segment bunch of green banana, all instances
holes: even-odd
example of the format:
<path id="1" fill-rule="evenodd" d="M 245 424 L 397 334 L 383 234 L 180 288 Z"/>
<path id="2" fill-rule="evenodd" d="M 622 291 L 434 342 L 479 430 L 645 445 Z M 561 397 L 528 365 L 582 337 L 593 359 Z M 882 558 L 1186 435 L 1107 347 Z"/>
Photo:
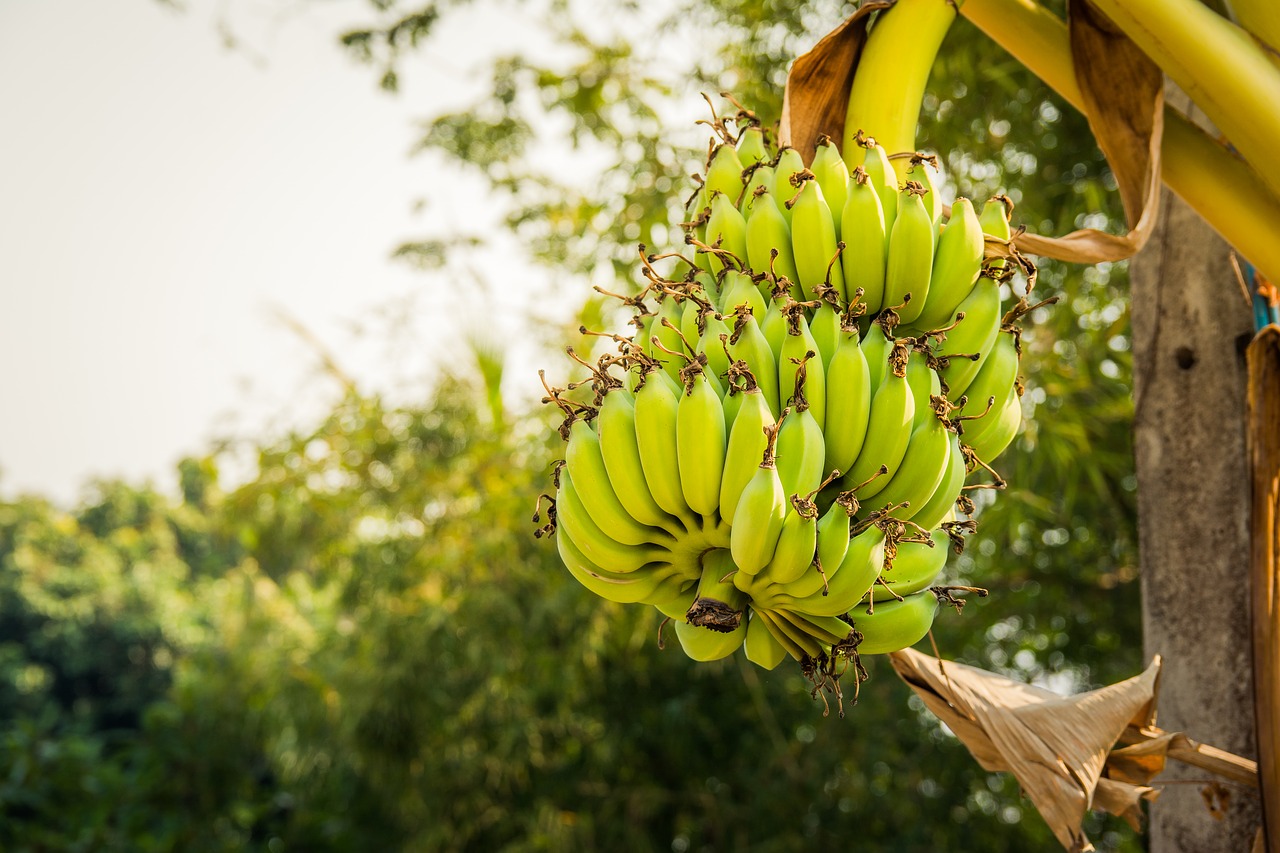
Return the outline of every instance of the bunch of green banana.
<path id="1" fill-rule="evenodd" d="M 1031 307 L 1005 284 L 1022 266 L 1001 257 L 987 259 L 987 243 L 1008 245 L 1011 205 L 1001 196 L 979 208 L 960 197 L 944 218 L 927 158 L 918 155 L 900 183 L 894 155 L 860 132 L 843 154 L 825 138 L 808 165 L 793 148 L 771 148 L 767 134 L 741 113 L 747 126 L 735 137 L 719 119 L 701 187 L 692 200 L 685 253 L 639 254 L 646 287 L 621 301 L 631 312 L 632 335 L 593 333 L 596 340 L 617 344 L 590 363 L 569 352 L 588 374 L 566 388 L 547 387 L 546 401 L 562 409 L 567 446 L 545 532 L 553 532 L 566 567 L 588 589 L 615 602 L 651 604 L 671 620 L 681 648 L 696 661 L 718 660 L 744 646 L 747 659 L 771 669 L 790 656 L 811 672 L 829 672 L 832 660 L 904 649 L 927 634 L 938 606 L 931 589 L 944 566 L 949 543 L 973 522 L 956 520 L 969 503 L 962 493 L 994 473 L 989 464 L 1012 442 L 1021 421 L 1018 321 Z"/>

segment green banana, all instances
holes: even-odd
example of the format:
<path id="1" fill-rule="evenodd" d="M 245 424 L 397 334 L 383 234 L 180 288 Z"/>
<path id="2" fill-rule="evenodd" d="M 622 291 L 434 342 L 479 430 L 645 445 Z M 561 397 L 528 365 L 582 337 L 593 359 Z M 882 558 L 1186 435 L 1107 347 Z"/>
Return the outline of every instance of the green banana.
<path id="1" fill-rule="evenodd" d="M 809 583 L 802 587 L 809 579 L 803 579 L 775 593 L 774 600 L 796 611 L 818 616 L 838 616 L 847 612 L 856 605 L 874 585 L 882 570 L 884 555 L 884 532 L 873 525 L 851 539 L 844 559 L 835 570 L 827 568 L 828 580 L 825 585 Z M 793 596 L 787 593 L 798 593 Z"/>
<path id="2" fill-rule="evenodd" d="M 784 278 L 798 286 L 799 278 L 794 259 L 789 221 L 775 202 L 775 198 L 768 190 L 754 195 L 746 222 L 746 259 L 749 266 L 756 274 L 769 274 Z"/>
<path id="3" fill-rule="evenodd" d="M 729 197 L 722 193 L 715 193 L 711 200 L 711 213 L 706 226 L 706 242 L 708 246 L 715 247 L 730 253 L 740 266 L 748 263 L 747 242 L 747 224 L 741 213 Z M 717 273 L 726 266 L 733 266 L 720 255 L 716 255 L 712 260 L 711 269 Z"/>
<path id="4" fill-rule="evenodd" d="M 887 238 L 885 228 L 885 217 L 880 199 L 863 166 L 857 166 L 848 185 L 845 204 L 841 216 L 840 238 L 847 246 L 840 256 L 847 294 L 851 295 L 860 287 L 863 291 L 862 300 L 870 316 L 879 312 L 884 304 Z"/>
<path id="5" fill-rule="evenodd" d="M 749 167 L 750 174 L 738 207 L 750 229 L 750 219 L 755 207 L 756 199 L 762 195 L 769 197 L 771 203 L 776 204 L 772 199 L 775 177 L 773 168 L 763 162 L 753 167 Z"/>
<path id="6" fill-rule="evenodd" d="M 607 473 L 618 499 L 628 514 L 643 524 L 663 528 L 672 533 L 683 532 L 684 528 L 678 519 L 664 511 L 654 500 L 645 476 L 640 457 L 635 418 L 634 395 L 619 388 L 606 394 L 597 417 L 598 434 L 601 453 Z"/>
<path id="7" fill-rule="evenodd" d="M 562 561 L 572 576 L 589 591 L 603 598 L 622 604 L 648 603 L 671 600 L 686 586 L 692 587 L 693 583 L 667 564 L 655 563 L 646 565 L 624 575 L 606 572 L 591 564 L 566 534 L 558 529 L 556 536 L 558 548 Z"/>
<path id="8" fill-rule="evenodd" d="M 886 307 L 899 306 L 896 310 L 903 324 L 910 325 L 919 315 L 927 299 L 933 262 L 933 243 L 935 231 L 931 216 L 922 198 L 926 191 L 918 182 L 908 181 L 899 200 L 899 209 L 890 234 L 886 270 L 884 303 Z"/>
<path id="9" fill-rule="evenodd" d="M 759 466 L 768 442 L 765 428 L 774 424 L 775 419 L 763 394 L 758 387 L 750 387 L 742 393 L 743 401 L 729 435 L 720 489 L 719 515 L 726 522 L 733 524 L 739 499 Z M 753 523 L 748 519 L 743 523 Z"/>
<path id="10" fill-rule="evenodd" d="M 872 599 L 876 602 L 887 601 L 922 591 L 933 585 L 945 565 L 950 543 L 946 530 L 936 529 L 930 533 L 929 542 L 903 542 L 898 545 L 893 565 L 882 572 L 879 583 L 872 587 Z"/>
<path id="11" fill-rule="evenodd" d="M 736 149 L 727 143 L 722 143 L 715 148 L 711 155 L 704 187 L 709 200 L 717 193 L 723 193 L 731 203 L 735 204 L 743 189 L 743 164 Z"/>
<path id="12" fill-rule="evenodd" d="M 959 447 L 960 438 L 954 431 L 948 434 L 948 450 L 947 473 L 933 494 L 910 518 L 914 523 L 925 529 L 933 529 L 950 514 L 963 488 L 967 472 L 963 455 Z"/>
<path id="13" fill-rule="evenodd" d="M 988 402 L 992 402 L 992 412 L 974 422 L 979 423 L 987 417 L 995 418 L 1002 409 L 1016 383 L 1020 360 L 1016 341 L 1012 332 L 999 333 L 990 351 L 964 392 L 967 402 L 958 410 L 961 417 L 981 415 L 987 408 Z"/>
<path id="14" fill-rule="evenodd" d="M 635 416 L 637 443 L 645 478 L 655 502 L 666 512 L 683 520 L 689 518 L 691 511 L 684 498 L 679 469 L 679 456 L 677 450 L 677 415 L 680 399 L 672 386 L 650 373 L 645 382 L 635 395 Z"/>
<path id="15" fill-rule="evenodd" d="M 875 189 L 881 205 L 886 243 L 886 254 L 890 234 L 898 213 L 899 195 L 897 175 L 884 148 L 871 139 L 866 139 L 861 143 L 865 149 L 862 166 L 868 178 L 869 184 Z"/>
<path id="16" fill-rule="evenodd" d="M 841 314 L 831 302 L 824 299 L 823 304 L 816 309 L 809 323 L 810 332 L 814 339 L 824 372 L 828 369 L 832 358 L 842 337 Z"/>
<path id="17" fill-rule="evenodd" d="M 906 369 L 906 377 L 915 402 L 915 413 L 913 421 L 913 430 L 935 417 L 932 398 L 942 396 L 940 374 L 930 366 L 927 357 L 918 357 L 910 360 Z"/>
<path id="18" fill-rule="evenodd" d="M 763 129 L 754 125 L 743 129 L 739 135 L 736 146 L 736 151 L 740 165 L 744 168 L 766 161 L 768 157 L 768 147 Z"/>
<path id="19" fill-rule="evenodd" d="M 745 654 L 748 660 L 767 670 L 774 670 L 788 655 L 787 650 L 769 629 L 766 623 L 753 611 L 747 627 L 747 633 L 744 644 Z"/>
<path id="20" fill-rule="evenodd" d="M 826 136 L 819 139 L 810 168 L 818 182 L 831 213 L 837 240 L 841 239 L 841 214 L 845 205 L 850 172 L 836 147 Z"/>
<path id="21" fill-rule="evenodd" d="M 873 395 L 879 388 L 887 370 L 888 357 L 892 346 L 891 339 L 887 337 L 880 323 L 872 322 L 860 344 L 865 355 L 868 367 L 869 386 Z"/>
<path id="22" fill-rule="evenodd" d="M 866 435 L 871 408 L 871 382 L 867 359 L 860 344 L 856 324 L 851 322 L 842 332 L 840 340 L 831 358 L 826 377 L 827 395 L 824 436 L 825 440 L 825 465 L 832 469 L 848 472 L 859 453 Z"/>
<path id="23" fill-rule="evenodd" d="M 740 315 L 729 343 L 729 353 L 733 358 L 744 361 L 748 367 L 775 418 L 780 415 L 781 407 L 776 356 L 756 321 L 754 315 Z"/>
<path id="24" fill-rule="evenodd" d="M 825 469 L 825 444 L 823 432 L 809 408 L 798 405 L 781 426 L 776 445 L 777 471 L 786 495 L 807 495 L 817 490 L 824 477 Z"/>
<path id="25" fill-rule="evenodd" d="M 701 662 L 715 661 L 729 656 L 743 645 L 747 635 L 748 625 L 745 619 L 740 626 L 732 632 L 722 633 L 705 628 L 691 625 L 683 621 L 674 621 L 675 633 L 682 649 L 690 659 Z"/>
<path id="26" fill-rule="evenodd" d="M 621 543 L 600 529 L 591 518 L 576 491 L 568 469 L 560 471 L 560 488 L 557 493 L 556 507 L 557 513 L 557 529 L 567 535 L 587 560 L 604 571 L 620 574 L 632 573 L 650 562 L 667 562 L 670 558 L 669 549 L 655 545 L 634 546 Z"/>
<path id="27" fill-rule="evenodd" d="M 955 325 L 946 335 L 946 339 L 937 356 L 947 361 L 940 373 L 950 398 L 955 400 L 964 395 L 995 343 L 1002 319 L 999 286 L 995 281 L 984 276 L 979 279 L 973 291 L 957 308 L 948 325 Z"/>
<path id="28" fill-rule="evenodd" d="M 984 205 L 979 217 L 983 233 L 1006 243 L 1011 237 L 1011 228 L 1010 219 L 1014 205 L 1007 195 L 998 195 L 988 200 Z M 1003 259 L 995 259 L 988 264 L 989 268 L 998 273 L 1006 268 L 1007 262 Z"/>
<path id="29" fill-rule="evenodd" d="M 831 209 L 823 195 L 822 188 L 811 172 L 804 172 L 798 176 L 803 182 L 799 192 L 790 204 L 793 254 L 802 292 L 806 300 L 816 299 L 823 288 L 829 286 L 836 289 L 842 302 L 846 300 L 842 268 L 838 261 L 837 239 Z"/>
<path id="30" fill-rule="evenodd" d="M 802 172 L 806 171 L 802 156 L 799 151 L 791 147 L 787 146 L 781 148 L 773 163 L 774 173 L 774 193 L 777 206 L 790 227 L 792 219 L 790 203 L 799 188 L 793 179 Z M 797 284 L 799 279 L 793 279 Z"/>
<path id="31" fill-rule="evenodd" d="M 825 373 L 821 361 L 817 358 L 818 346 L 798 304 L 791 307 L 787 325 L 787 334 L 782 340 L 778 357 L 778 375 L 779 391 L 785 405 L 792 405 L 793 401 L 803 397 L 820 429 L 825 425 L 826 387 Z"/>
<path id="32" fill-rule="evenodd" d="M 717 300 L 721 313 L 727 318 L 735 314 L 740 306 L 745 305 L 749 307 L 753 316 L 757 318 L 763 317 L 767 308 L 767 302 L 750 276 L 736 270 L 725 270 L 719 301 Z"/>
<path id="33" fill-rule="evenodd" d="M 709 381 L 706 370 L 698 369 L 696 361 L 687 371 L 685 392 L 677 404 L 676 447 L 680 459 L 679 468 L 680 483 L 685 502 L 696 512 L 706 516 L 713 516 L 719 508 L 719 494 L 727 443 L 725 415 L 720 401 Z"/>
<path id="34" fill-rule="evenodd" d="M 887 478 L 888 482 L 875 495 L 863 500 L 863 511 L 872 512 L 895 504 L 902 505 L 891 514 L 902 521 L 912 519 L 916 511 L 925 505 L 948 473 L 948 446 L 950 431 L 945 421 L 931 414 L 929 421 L 916 428 L 912 434 L 900 464 Z"/>
<path id="35" fill-rule="evenodd" d="M 817 509 L 811 502 L 793 494 L 790 510 L 785 518 L 773 556 L 768 565 L 757 575 L 757 580 L 769 581 L 784 585 L 798 579 L 812 566 L 817 546 Z"/>
<path id="36" fill-rule="evenodd" d="M 993 462 L 1008 446 L 1016 435 L 1021 424 L 1022 410 L 1020 397 L 1017 393 L 1011 394 L 999 413 L 993 412 L 990 416 L 999 414 L 987 427 L 976 429 L 972 435 L 966 433 L 965 442 L 980 459 L 988 463 Z"/>
<path id="37" fill-rule="evenodd" d="M 875 605 L 872 614 L 860 607 L 850 614 L 854 621 L 854 628 L 864 636 L 857 650 L 863 655 L 888 653 L 908 648 L 921 640 L 930 631 L 937 609 L 937 600 L 931 591 L 925 590 L 905 597 L 903 601 L 890 601 Z"/>
<path id="38" fill-rule="evenodd" d="M 844 478 L 845 488 L 856 488 L 860 501 L 871 498 L 884 488 L 902 461 L 910 439 L 916 404 L 904 374 L 900 376 L 890 369 L 873 397 L 865 441 L 853 466 Z M 872 478 L 883 465 L 886 470 L 885 474 Z"/>
<path id="39" fill-rule="evenodd" d="M 567 463 L 566 470 L 574 474 L 579 485 L 576 491 L 596 527 L 609 531 L 610 538 L 625 545 L 668 544 L 672 541 L 670 534 L 661 528 L 638 522 L 623 506 L 608 475 L 599 437 L 594 429 L 585 420 L 577 420 L 572 424 L 565 457 Z"/>
<path id="40" fill-rule="evenodd" d="M 957 198 L 953 204 L 949 221 L 939 238 L 937 251 L 933 264 L 930 287 L 919 316 L 912 322 L 915 327 L 922 330 L 929 330 L 941 327 L 973 290 L 982 268 L 984 252 L 983 228 L 971 202 L 964 198 Z"/>
<path id="41" fill-rule="evenodd" d="M 751 519 L 751 523 L 739 523 L 732 526 L 730 534 L 730 547 L 732 558 L 740 573 L 747 575 L 755 575 L 768 564 L 773 555 L 787 513 L 787 496 L 776 468 L 775 455 L 776 443 L 781 424 L 785 422 L 789 413 L 785 409 L 779 422 L 766 428 L 767 441 L 762 460 L 740 495 L 734 516 Z"/>

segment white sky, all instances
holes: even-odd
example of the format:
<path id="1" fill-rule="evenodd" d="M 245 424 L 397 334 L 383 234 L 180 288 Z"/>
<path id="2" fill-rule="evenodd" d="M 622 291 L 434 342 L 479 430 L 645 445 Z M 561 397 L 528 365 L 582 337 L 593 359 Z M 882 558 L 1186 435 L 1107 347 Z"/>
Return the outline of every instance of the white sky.
<path id="1" fill-rule="evenodd" d="M 150 0 L 0 0 L 0 496 L 32 491 L 69 503 L 91 476 L 122 476 L 170 487 L 174 462 L 229 431 L 255 436 L 322 411 L 336 389 L 316 376 L 316 355 L 271 314 L 280 306 L 331 347 L 342 367 L 373 388 L 421 382 L 476 321 L 459 320 L 457 311 L 478 313 L 485 297 L 444 294 L 454 313 L 439 312 L 442 284 L 387 259 L 397 242 L 426 235 L 439 223 L 486 215 L 466 182 L 431 175 L 432 160 L 406 157 L 414 137 L 413 119 L 461 102 L 485 80 L 472 74 L 476 27 L 489 49 L 529 33 L 508 5 L 500 19 L 467 12 L 429 57 L 408 60 L 398 99 L 377 91 L 377 71 L 347 59 L 335 42 L 343 27 L 368 21 L 366 3 L 292 4 L 309 12 L 277 22 L 262 17 L 268 3 L 191 0 L 181 15 Z M 352 321 L 379 323 L 372 310 L 394 304 L 417 334 L 390 347 L 384 335 L 353 336 Z M 220 43 L 214 9 L 227 9 L 250 50 L 230 53 Z M 497 334 L 512 336 L 522 307 L 516 304 L 499 320 Z M 435 194 L 415 213 L 415 197 L 430 189 Z"/>

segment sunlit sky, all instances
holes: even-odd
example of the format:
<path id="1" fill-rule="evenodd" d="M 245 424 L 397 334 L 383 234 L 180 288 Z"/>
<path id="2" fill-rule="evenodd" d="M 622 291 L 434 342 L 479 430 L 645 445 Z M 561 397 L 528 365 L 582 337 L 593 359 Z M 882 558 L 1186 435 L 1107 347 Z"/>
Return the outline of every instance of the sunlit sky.
<path id="1" fill-rule="evenodd" d="M 278 318 L 282 310 L 326 345 L 342 368 L 370 388 L 421 387 L 476 321 L 458 321 L 472 297 L 444 293 L 454 313 L 439 312 L 441 283 L 388 259 L 398 241 L 425 236 L 442 223 L 486 216 L 472 185 L 431 174 L 438 161 L 409 157 L 417 118 L 460 103 L 483 82 L 474 49 L 477 27 L 490 50 L 528 30 L 508 5 L 502 17 L 460 13 L 429 56 L 407 61 L 398 98 L 378 91 L 376 70 L 356 64 L 336 45 L 339 31 L 369 19 L 366 2 L 291 4 L 190 0 L 180 13 L 149 0 L 2 0 L 0 18 L 0 496 L 36 492 L 69 503 L 91 477 L 118 476 L 171 488 L 173 463 L 227 433 L 261 435 L 321 412 L 338 387 L 318 373 L 316 352 Z M 218 32 L 224 14 L 244 46 L 229 51 Z M 388 316 L 404 321 L 414 334 L 391 340 L 385 332 Z M 518 304 L 497 324 L 514 330 Z M 293 8 L 287 17 L 267 18 L 266 9 Z"/>

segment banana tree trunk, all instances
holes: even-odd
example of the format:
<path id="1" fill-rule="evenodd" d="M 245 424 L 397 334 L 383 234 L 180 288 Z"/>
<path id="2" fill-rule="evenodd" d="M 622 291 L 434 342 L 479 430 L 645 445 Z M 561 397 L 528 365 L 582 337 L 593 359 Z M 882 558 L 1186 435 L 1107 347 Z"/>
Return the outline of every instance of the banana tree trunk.
<path id="1" fill-rule="evenodd" d="M 1244 346 L 1252 336 L 1251 315 L 1233 275 L 1228 247 L 1198 215 L 1166 189 L 1161 200 L 1161 224 L 1145 250 L 1132 261 L 1132 316 L 1134 352 L 1135 440 L 1145 647 L 1147 658 L 1159 652 L 1166 662 L 1159 691 L 1159 725 L 1166 730 L 1190 732 L 1238 755 L 1256 757 L 1252 688 L 1249 585 L 1249 485 L 1245 433 L 1246 407 Z M 1211 784 L 1199 770 L 1172 765 L 1159 779 L 1164 791 L 1150 809 L 1151 853 L 1250 850 L 1262 819 L 1256 791 Z"/>

